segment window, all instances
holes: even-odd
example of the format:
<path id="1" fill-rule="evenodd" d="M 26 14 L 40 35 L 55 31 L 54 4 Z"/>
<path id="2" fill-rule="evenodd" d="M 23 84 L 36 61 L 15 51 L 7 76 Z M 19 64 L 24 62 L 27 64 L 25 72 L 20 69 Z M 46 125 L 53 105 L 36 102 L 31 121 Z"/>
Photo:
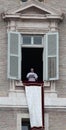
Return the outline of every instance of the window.
<path id="1" fill-rule="evenodd" d="M 39 0 L 39 2 L 43 2 L 45 0 Z"/>
<path id="2" fill-rule="evenodd" d="M 21 0 L 22 2 L 26 2 L 28 0 Z"/>
<path id="3" fill-rule="evenodd" d="M 46 33 L 44 36 L 43 35 L 26 35 L 24 34 L 24 35 L 21 35 L 19 32 L 10 32 L 8 33 L 8 78 L 12 79 L 21 80 L 21 75 L 23 73 L 21 68 L 22 68 L 22 62 L 21 61 L 22 61 L 22 54 L 25 54 L 26 51 L 25 51 L 25 49 L 22 49 L 22 45 L 26 44 L 27 46 L 26 46 L 26 50 L 29 47 L 29 50 L 28 53 L 26 53 L 26 55 L 28 55 L 28 53 L 29 53 L 29 56 L 28 57 L 30 57 L 32 53 L 32 58 L 29 60 L 27 58 L 25 59 L 26 62 L 25 63 L 23 61 L 24 65 L 26 65 L 28 69 L 28 64 L 27 64 L 28 62 L 27 61 L 29 61 L 29 65 L 37 65 L 36 68 L 38 68 L 40 66 L 40 69 L 38 71 L 42 71 L 42 75 L 43 75 L 43 80 L 49 81 L 49 80 L 56 80 L 59 79 L 59 45 L 58 45 L 58 41 L 60 40 L 58 39 L 58 32 L 52 33 L 51 32 L 50 33 Z M 34 61 L 34 64 L 33 64 L 33 62 L 31 62 L 32 59 Z M 43 44 L 43 49 L 41 49 L 42 48 L 42 44 Z M 22 50 L 23 50 L 24 53 L 22 53 Z M 37 49 L 34 48 L 37 47 Z M 40 52 L 39 50 L 41 50 Z M 37 53 L 37 51 L 39 52 Z M 41 54 L 39 55 L 39 53 Z M 34 60 L 36 58 L 36 60 Z M 39 62 L 37 63 L 37 61 Z M 31 46 L 31 45 L 33 45 Z M 39 46 L 39 45 L 41 45 Z M 33 47 L 31 48 L 31 47 Z M 39 60 L 41 60 L 39 61 Z M 44 64 L 42 65 L 42 64 Z M 30 66 L 30 67 L 32 67 Z M 41 69 L 41 68 L 43 68 Z M 23 47 L 24 47 L 24 46 Z M 40 48 L 39 47 L 40 47 Z M 33 49 L 32 48 L 33 48 Z M 39 49 L 38 48 L 39 48 Z M 31 50 L 32 49 L 32 50 Z M 30 52 L 30 53 L 29 52 Z M 40 56 L 41 55 L 41 56 Z M 23 58 L 24 59 L 24 58 Z M 37 60 L 38 59 L 38 60 Z M 41 63 L 40 63 L 41 62 Z M 31 64 L 30 64 L 31 63 Z M 27 72 L 26 73 L 27 73 Z"/>
<path id="4" fill-rule="evenodd" d="M 27 74 L 29 70 L 30 72 L 30 67 L 34 67 L 35 72 L 38 74 L 38 81 L 42 82 L 43 80 L 43 56 L 42 58 L 43 52 L 43 48 L 37 48 L 33 47 L 35 48 L 31 47 L 22 47 L 21 58 L 22 56 L 22 63 L 21 61 L 22 67 L 21 66 L 22 70 L 21 77 L 22 81 L 28 80 L 26 78 L 26 74 Z"/>
<path id="5" fill-rule="evenodd" d="M 21 128 L 23 128 L 20 130 L 30 130 L 30 122 L 28 118 L 27 119 L 23 118 L 22 121 L 21 125 L 22 124 Z"/>
<path id="6" fill-rule="evenodd" d="M 21 0 L 22 2 L 26 2 L 28 0 Z M 38 0 L 39 2 L 43 2 L 45 0 Z"/>
<path id="7" fill-rule="evenodd" d="M 29 44 L 27 45 L 32 44 L 30 45 L 34 44 L 32 45 L 38 45 L 42 44 L 43 35 L 27 35 L 29 34 L 25 35 L 26 34 L 22 35 L 22 44 Z"/>

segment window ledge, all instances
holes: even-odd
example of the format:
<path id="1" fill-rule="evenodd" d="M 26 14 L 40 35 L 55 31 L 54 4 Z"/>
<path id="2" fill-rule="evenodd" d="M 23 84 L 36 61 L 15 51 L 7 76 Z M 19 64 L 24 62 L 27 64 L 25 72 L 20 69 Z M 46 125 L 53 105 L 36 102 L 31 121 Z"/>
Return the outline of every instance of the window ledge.
<path id="1" fill-rule="evenodd" d="M 46 82 L 46 80 L 44 83 L 42 82 L 31 83 L 25 82 L 24 83 L 21 81 L 17 83 L 16 82 L 16 87 L 24 87 L 26 83 L 27 84 L 29 84 L 27 85 L 31 84 L 35 85 L 33 84 L 38 85 L 43 85 L 43 83 L 45 87 L 50 87 L 50 82 Z"/>

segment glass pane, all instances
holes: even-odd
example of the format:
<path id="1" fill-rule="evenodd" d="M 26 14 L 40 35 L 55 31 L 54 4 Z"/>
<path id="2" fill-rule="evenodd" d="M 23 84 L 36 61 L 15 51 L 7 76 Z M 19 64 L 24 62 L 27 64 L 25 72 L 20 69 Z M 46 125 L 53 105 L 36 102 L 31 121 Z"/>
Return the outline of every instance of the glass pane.
<path id="1" fill-rule="evenodd" d="M 49 57 L 48 60 L 48 77 L 51 78 L 55 78 L 56 76 L 56 57 Z"/>
<path id="2" fill-rule="evenodd" d="M 36 35 L 35 37 L 34 35 L 34 44 L 42 44 L 42 36 L 40 36 Z"/>
<path id="3" fill-rule="evenodd" d="M 29 35 L 22 35 L 23 37 L 23 44 L 31 44 L 31 36 Z"/>
<path id="4" fill-rule="evenodd" d="M 10 76 L 14 76 L 12 77 L 16 76 L 14 77 L 18 78 L 18 57 L 12 56 L 10 56 Z"/>
<path id="5" fill-rule="evenodd" d="M 11 32 L 10 37 L 10 53 L 13 54 L 18 54 L 18 34 L 12 34 Z"/>
<path id="6" fill-rule="evenodd" d="M 48 55 L 56 55 L 57 46 L 56 42 L 57 36 L 56 38 L 56 34 L 52 35 L 48 35 Z"/>
<path id="7" fill-rule="evenodd" d="M 22 130 L 29 130 L 28 127 L 29 126 L 22 126 Z"/>

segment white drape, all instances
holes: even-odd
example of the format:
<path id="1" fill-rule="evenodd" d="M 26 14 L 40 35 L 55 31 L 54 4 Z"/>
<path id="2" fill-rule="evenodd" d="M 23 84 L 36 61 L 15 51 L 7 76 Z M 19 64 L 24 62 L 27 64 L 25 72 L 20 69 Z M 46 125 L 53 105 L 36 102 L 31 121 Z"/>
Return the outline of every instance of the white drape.
<path id="1" fill-rule="evenodd" d="M 31 128 L 32 127 L 42 127 L 42 99 L 41 90 L 41 86 L 25 86 L 26 97 L 29 111 L 30 119 Z"/>

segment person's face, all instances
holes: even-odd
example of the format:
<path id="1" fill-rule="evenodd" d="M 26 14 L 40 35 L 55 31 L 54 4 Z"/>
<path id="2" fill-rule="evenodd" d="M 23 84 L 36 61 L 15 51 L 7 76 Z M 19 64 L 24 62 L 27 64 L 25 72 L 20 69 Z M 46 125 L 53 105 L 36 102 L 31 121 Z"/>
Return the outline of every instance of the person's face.
<path id="1" fill-rule="evenodd" d="M 34 72 L 34 70 L 35 69 L 31 68 L 31 72 Z"/>

